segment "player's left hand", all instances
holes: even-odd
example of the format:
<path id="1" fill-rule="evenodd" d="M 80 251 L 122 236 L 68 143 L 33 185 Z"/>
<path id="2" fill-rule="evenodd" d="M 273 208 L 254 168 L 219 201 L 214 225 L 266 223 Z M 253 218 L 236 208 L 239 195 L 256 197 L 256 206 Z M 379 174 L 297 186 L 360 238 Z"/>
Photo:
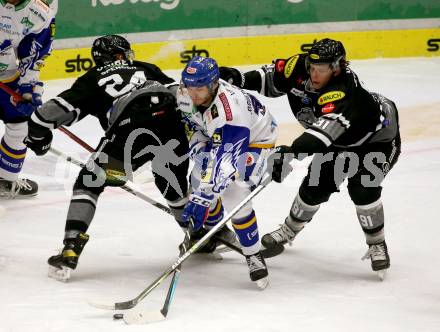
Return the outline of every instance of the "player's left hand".
<path id="1" fill-rule="evenodd" d="M 193 224 L 192 229 L 195 233 L 202 228 L 208 216 L 210 206 L 214 198 L 214 195 L 208 195 L 204 193 L 200 192 L 193 192 L 190 196 L 189 201 L 185 207 L 182 216 L 182 221 L 188 224 L 188 226 L 191 221 Z"/>
<path id="2" fill-rule="evenodd" d="M 34 84 L 26 83 L 20 84 L 18 87 L 18 93 L 22 96 L 23 100 L 17 103 L 17 110 L 21 113 L 26 116 L 30 116 L 36 109 L 42 105 L 42 100 L 43 84 L 42 82 L 38 82 Z"/>

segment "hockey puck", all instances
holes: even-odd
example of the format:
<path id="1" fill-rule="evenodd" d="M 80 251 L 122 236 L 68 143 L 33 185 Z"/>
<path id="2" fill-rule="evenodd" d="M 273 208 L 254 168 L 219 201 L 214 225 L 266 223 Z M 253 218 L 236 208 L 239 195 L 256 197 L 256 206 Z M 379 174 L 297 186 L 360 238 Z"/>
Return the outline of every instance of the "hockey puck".
<path id="1" fill-rule="evenodd" d="M 116 320 L 124 319 L 123 318 L 124 315 L 120 313 L 117 313 L 113 315 L 113 319 Z"/>

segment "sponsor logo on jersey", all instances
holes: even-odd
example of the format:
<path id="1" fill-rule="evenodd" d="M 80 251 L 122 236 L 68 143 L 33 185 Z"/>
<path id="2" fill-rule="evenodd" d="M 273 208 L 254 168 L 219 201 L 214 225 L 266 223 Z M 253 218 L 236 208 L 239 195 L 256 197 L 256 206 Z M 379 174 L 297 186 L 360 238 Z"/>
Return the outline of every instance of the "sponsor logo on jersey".
<path id="1" fill-rule="evenodd" d="M 248 166 L 252 165 L 255 161 L 254 157 L 253 157 L 252 153 L 248 153 L 246 161 L 246 165 Z"/>
<path id="2" fill-rule="evenodd" d="M 323 105 L 327 103 L 336 101 L 344 98 L 345 97 L 345 93 L 341 91 L 331 91 L 327 93 L 326 93 L 319 97 L 318 102 L 319 105 Z"/>
<path id="3" fill-rule="evenodd" d="M 32 29 L 32 28 L 34 25 L 35 24 L 31 22 L 28 17 L 23 17 L 21 21 L 19 22 L 21 23 L 25 26 L 26 26 L 27 29 Z"/>
<path id="4" fill-rule="evenodd" d="M 8 64 L 0 63 L 0 72 L 4 71 L 8 68 Z"/>
<path id="5" fill-rule="evenodd" d="M 276 61 L 275 66 L 277 72 L 282 72 L 284 70 L 286 61 L 281 59 Z"/>
<path id="6" fill-rule="evenodd" d="M 232 113 L 230 106 L 230 105 L 226 96 L 224 93 L 221 93 L 219 96 L 219 98 L 221 101 L 222 102 L 226 117 L 227 122 L 228 121 L 232 121 L 233 118 Z"/>
<path id="7" fill-rule="evenodd" d="M 222 133 L 218 132 L 215 132 L 212 136 L 212 142 L 214 146 L 217 146 L 222 144 Z"/>
<path id="8" fill-rule="evenodd" d="M 51 37 L 54 37 L 56 32 L 56 27 L 55 23 L 51 23 L 50 25 Z"/>
<path id="9" fill-rule="evenodd" d="M 329 113 L 333 112 L 334 108 L 335 110 L 335 105 L 332 103 L 328 103 L 330 104 L 326 104 L 322 109 L 322 113 L 326 114 Z"/>
<path id="10" fill-rule="evenodd" d="M 310 97 L 306 96 L 305 95 L 302 99 L 302 103 L 305 105 L 310 105 L 312 101 Z"/>
<path id="11" fill-rule="evenodd" d="M 31 7 L 29 9 L 30 12 L 44 22 L 46 21 L 46 19 L 40 12 L 36 10 Z"/>
<path id="12" fill-rule="evenodd" d="M 0 53 L 1 53 L 7 50 L 12 47 L 12 43 L 10 39 L 7 39 L 3 41 L 0 45 Z"/>
<path id="13" fill-rule="evenodd" d="M 286 78 L 289 78 L 293 72 L 294 69 L 296 64 L 299 57 L 299 55 L 295 55 L 288 60 L 284 69 L 284 74 Z"/>

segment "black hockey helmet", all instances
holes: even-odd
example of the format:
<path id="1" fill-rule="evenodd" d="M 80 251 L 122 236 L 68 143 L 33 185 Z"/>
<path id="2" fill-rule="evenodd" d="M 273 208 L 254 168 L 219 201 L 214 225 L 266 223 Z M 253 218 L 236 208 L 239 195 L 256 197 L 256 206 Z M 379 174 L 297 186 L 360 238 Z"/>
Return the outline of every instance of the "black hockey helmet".
<path id="1" fill-rule="evenodd" d="M 115 61 L 124 59 L 130 61 L 134 60 L 134 53 L 131 48 L 130 44 L 124 37 L 117 35 L 107 35 L 98 38 L 94 40 L 91 52 L 94 61 L 97 66 L 101 66 Z"/>
<path id="2" fill-rule="evenodd" d="M 327 63 L 331 65 L 333 70 L 340 66 L 341 62 L 345 62 L 346 53 L 342 42 L 333 39 L 325 38 L 315 43 L 308 52 L 308 56 L 306 60 L 306 65 L 308 70 L 310 63 Z"/>

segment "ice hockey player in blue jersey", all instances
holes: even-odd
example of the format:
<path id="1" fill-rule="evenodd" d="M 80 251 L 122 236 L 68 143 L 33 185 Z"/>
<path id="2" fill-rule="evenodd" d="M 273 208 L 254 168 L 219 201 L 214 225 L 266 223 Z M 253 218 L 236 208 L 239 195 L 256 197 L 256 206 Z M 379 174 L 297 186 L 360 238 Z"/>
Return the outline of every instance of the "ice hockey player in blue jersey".
<path id="1" fill-rule="evenodd" d="M 25 159 L 27 149 L 23 141 L 28 133 L 27 120 L 36 108 L 42 104 L 41 97 L 43 84 L 39 78 L 40 69 L 43 65 L 45 59 L 50 53 L 55 30 L 55 17 L 57 5 L 57 1 L 37 0 L 0 0 L 0 82 L 10 89 L 17 92 L 23 97 L 23 101 L 14 100 L 5 90 L 0 89 L 0 119 L 5 123 L 5 131 L 0 143 L 0 198 L 20 198 L 34 196 L 38 193 L 38 185 L 33 181 L 26 179 L 18 179 Z"/>
<path id="2" fill-rule="evenodd" d="M 261 180 L 267 166 L 267 159 L 272 150 L 277 137 L 277 126 L 273 118 L 264 105 L 255 97 L 220 79 L 218 66 L 215 59 L 196 56 L 187 65 L 182 73 L 182 85 L 177 94 L 178 106 L 185 118 L 190 142 L 190 156 L 195 165 L 191 174 L 192 191 L 182 217 L 187 223 L 192 222 L 194 231 L 212 228 L 223 218 L 224 210 L 231 210 L 246 197 Z M 251 280 L 255 282 L 259 288 L 264 289 L 268 284 L 266 264 L 260 250 L 260 244 L 256 216 L 250 201 L 232 218 L 232 225 L 239 240 L 249 268 Z"/>

